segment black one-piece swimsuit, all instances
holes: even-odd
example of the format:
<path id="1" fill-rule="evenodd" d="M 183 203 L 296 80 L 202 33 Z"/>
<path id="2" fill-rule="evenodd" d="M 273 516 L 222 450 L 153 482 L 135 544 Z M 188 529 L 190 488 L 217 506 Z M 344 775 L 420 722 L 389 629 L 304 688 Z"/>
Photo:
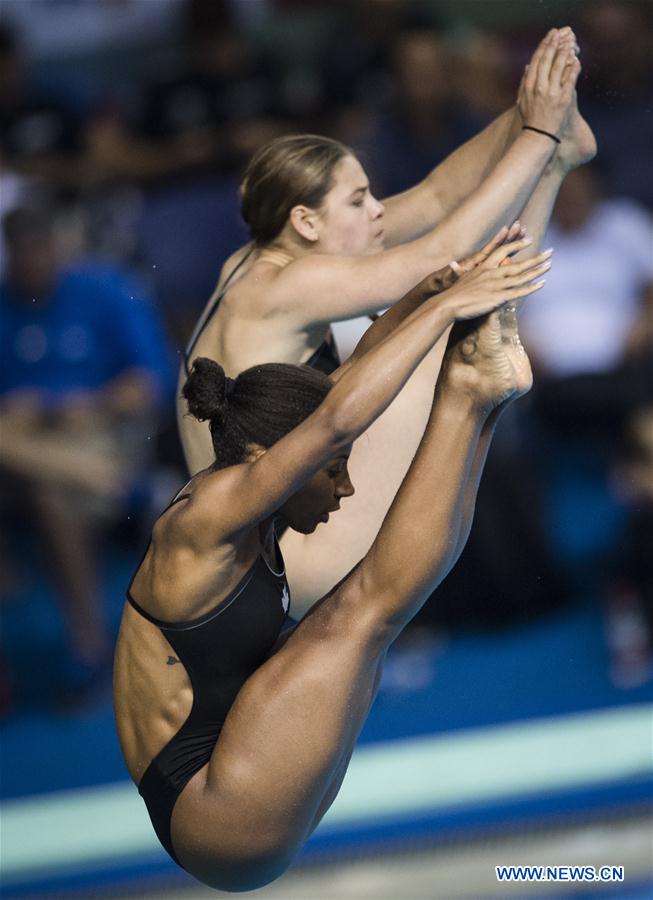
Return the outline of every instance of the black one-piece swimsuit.
<path id="1" fill-rule="evenodd" d="M 171 623 L 154 618 L 133 598 L 131 583 L 127 592 L 127 600 L 138 613 L 159 628 L 174 652 L 188 674 L 193 694 L 191 711 L 182 726 L 151 762 L 139 783 L 139 791 L 145 802 L 157 836 L 171 857 L 179 864 L 171 841 L 171 817 L 176 800 L 191 777 L 209 761 L 228 712 L 242 686 L 265 661 L 288 621 L 289 592 L 281 555 L 275 540 L 278 571 L 273 570 L 263 556 L 259 556 L 237 586 L 209 612 L 193 620 Z M 186 499 L 189 494 L 181 494 L 172 503 Z"/>

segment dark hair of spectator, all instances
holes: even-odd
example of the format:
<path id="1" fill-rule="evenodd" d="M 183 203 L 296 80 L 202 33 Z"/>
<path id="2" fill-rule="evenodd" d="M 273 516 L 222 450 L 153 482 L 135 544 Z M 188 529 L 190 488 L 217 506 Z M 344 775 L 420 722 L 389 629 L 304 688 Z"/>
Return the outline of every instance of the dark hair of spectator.
<path id="1" fill-rule="evenodd" d="M 243 463 L 251 446 L 256 445 L 269 448 L 296 427 L 317 409 L 331 388 L 331 382 L 324 374 L 309 367 L 278 363 L 255 366 L 241 372 L 235 380 L 227 378 L 222 367 L 211 359 L 199 357 L 194 362 L 189 376 L 182 390 L 191 414 L 200 421 L 209 421 L 217 468 Z"/>
<path id="2" fill-rule="evenodd" d="M 26 206 L 16 208 L 7 213 L 2 220 L 3 234 L 7 244 L 11 245 L 22 239 L 39 239 L 46 240 L 51 237 L 54 229 L 54 214 L 45 207 L 32 207 Z"/>
<path id="3" fill-rule="evenodd" d="M 301 204 L 316 210 L 320 207 L 333 184 L 333 170 L 342 158 L 353 153 L 346 146 L 330 138 L 310 134 L 281 137 L 273 140 L 258 150 L 247 166 L 241 184 L 241 214 L 249 229 L 251 238 L 260 246 L 274 240 L 282 231 L 294 206 Z"/>
<path id="4" fill-rule="evenodd" d="M 0 57 L 7 57 L 14 56 L 18 50 L 18 41 L 15 32 L 5 23 L 0 23 Z"/>

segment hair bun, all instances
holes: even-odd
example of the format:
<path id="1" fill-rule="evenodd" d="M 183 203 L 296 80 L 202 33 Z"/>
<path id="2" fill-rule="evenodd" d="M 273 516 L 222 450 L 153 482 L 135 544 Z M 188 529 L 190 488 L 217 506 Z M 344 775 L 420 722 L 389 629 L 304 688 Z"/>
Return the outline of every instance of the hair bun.
<path id="1" fill-rule="evenodd" d="M 197 357 L 194 361 L 191 371 L 182 389 L 182 394 L 188 403 L 189 412 L 200 421 L 223 417 L 226 406 L 226 393 L 227 379 L 223 368 L 214 360 L 203 357 Z"/>

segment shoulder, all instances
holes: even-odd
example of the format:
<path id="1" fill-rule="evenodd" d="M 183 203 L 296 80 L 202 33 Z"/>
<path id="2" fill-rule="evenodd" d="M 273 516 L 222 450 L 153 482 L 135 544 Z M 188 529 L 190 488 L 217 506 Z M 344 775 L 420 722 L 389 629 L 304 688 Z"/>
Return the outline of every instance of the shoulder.
<path id="1" fill-rule="evenodd" d="M 226 281 L 230 279 L 252 254 L 254 250 L 254 244 L 250 241 L 231 254 L 226 260 L 221 268 L 217 287 L 221 288 Z"/>
<path id="2" fill-rule="evenodd" d="M 220 281 L 220 292 L 226 290 L 223 299 L 226 306 L 234 302 L 234 308 L 241 312 L 245 309 L 256 318 L 262 317 L 267 318 L 278 313 L 282 314 L 295 304 L 297 291 L 294 285 L 298 265 L 301 272 L 306 270 L 305 266 L 300 265 L 305 259 L 278 260 L 272 257 L 254 256 L 250 263 L 245 263 L 248 253 L 241 260 L 244 264 L 242 273 L 237 271 L 240 262 L 236 261 L 229 267 L 229 261 L 225 265 Z M 304 302 L 307 296 L 303 295 Z"/>
<path id="3" fill-rule="evenodd" d="M 206 469 L 196 475 L 182 493 L 179 500 L 173 501 L 154 524 L 153 537 L 164 537 L 169 542 L 191 546 L 197 550 L 216 547 L 223 542 L 228 543 L 233 536 L 234 511 L 247 479 L 250 464 L 242 464 L 216 470 Z"/>
<path id="4" fill-rule="evenodd" d="M 340 256 L 321 253 L 310 253 L 305 256 L 293 259 L 282 267 L 274 265 L 267 266 L 272 270 L 272 279 L 274 290 L 268 297 L 281 312 L 296 308 L 299 299 L 302 310 L 310 306 L 311 293 L 319 283 L 320 278 L 338 269 L 346 258 Z"/>

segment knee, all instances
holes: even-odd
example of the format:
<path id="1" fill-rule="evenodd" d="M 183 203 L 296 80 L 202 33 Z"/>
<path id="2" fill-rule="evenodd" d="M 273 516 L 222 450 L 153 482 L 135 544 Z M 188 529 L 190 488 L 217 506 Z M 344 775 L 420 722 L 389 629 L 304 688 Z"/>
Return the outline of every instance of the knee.
<path id="1" fill-rule="evenodd" d="M 263 851 L 255 847 L 244 848 L 238 858 L 224 859 L 219 860 L 215 858 L 210 861 L 190 860 L 183 867 L 194 877 L 212 889 L 236 893 L 256 890 L 276 880 L 287 870 L 295 853 L 285 848 L 275 848 L 269 851 Z"/>
<path id="2" fill-rule="evenodd" d="M 322 648 L 331 637 L 338 647 L 344 642 L 357 641 L 366 651 L 366 655 L 383 650 L 391 630 L 384 611 L 385 607 L 380 597 L 373 597 L 363 579 L 353 573 L 347 580 L 336 588 L 310 611 L 299 626 L 305 638 L 310 637 L 310 630 L 314 627 L 316 640 Z"/>
<path id="3" fill-rule="evenodd" d="M 347 637 L 359 640 L 369 652 L 376 654 L 385 652 L 405 624 L 404 618 L 397 609 L 397 599 L 390 587 L 380 587 L 377 580 L 368 578 L 369 572 L 361 566 L 338 590 L 341 625 Z"/>
<path id="4" fill-rule="evenodd" d="M 200 874 L 190 871 L 198 880 L 215 890 L 234 893 L 254 891 L 268 885 L 282 875 L 288 866 L 289 862 L 272 863 L 261 863 L 254 862 L 242 868 L 222 870 L 216 873 L 211 873 L 207 878 Z"/>
<path id="5" fill-rule="evenodd" d="M 238 791 L 238 782 L 241 777 L 247 778 L 247 766 L 231 767 L 228 779 L 223 771 L 222 781 L 229 781 L 231 786 L 226 791 L 223 783 L 219 795 L 212 794 L 205 786 L 200 793 L 211 798 L 209 810 L 198 811 L 196 807 L 192 810 L 193 815 L 184 817 L 184 808 L 176 809 L 172 832 L 174 850 L 181 866 L 197 879 L 213 889 L 234 892 L 255 890 L 275 880 L 284 872 L 302 845 L 305 835 L 289 827 L 290 823 L 282 819 L 269 820 L 258 803 L 248 803 L 246 790 Z M 232 791 L 241 795 L 235 803 Z"/>

